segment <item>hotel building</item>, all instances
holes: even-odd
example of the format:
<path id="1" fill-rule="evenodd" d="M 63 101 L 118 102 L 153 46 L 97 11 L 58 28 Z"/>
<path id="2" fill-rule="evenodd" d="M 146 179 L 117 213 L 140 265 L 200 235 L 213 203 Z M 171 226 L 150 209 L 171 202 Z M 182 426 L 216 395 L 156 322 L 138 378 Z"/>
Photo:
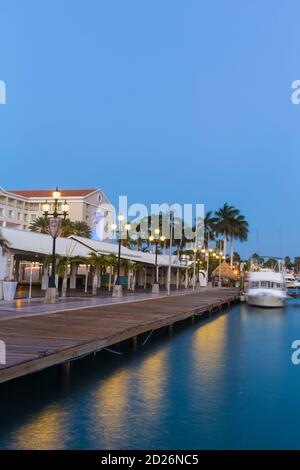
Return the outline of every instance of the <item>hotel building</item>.
<path id="1" fill-rule="evenodd" d="M 26 230 L 35 219 L 43 215 L 42 205 L 47 200 L 51 207 L 51 212 L 53 208 L 52 190 L 6 190 L 0 187 L 0 226 Z M 96 211 L 100 208 L 107 216 L 107 211 L 112 213 L 112 206 L 101 189 L 74 189 L 72 190 L 60 190 L 61 194 L 61 199 L 60 206 L 66 199 L 69 205 L 69 217 L 71 221 L 85 221 L 92 229 L 94 224 Z"/>

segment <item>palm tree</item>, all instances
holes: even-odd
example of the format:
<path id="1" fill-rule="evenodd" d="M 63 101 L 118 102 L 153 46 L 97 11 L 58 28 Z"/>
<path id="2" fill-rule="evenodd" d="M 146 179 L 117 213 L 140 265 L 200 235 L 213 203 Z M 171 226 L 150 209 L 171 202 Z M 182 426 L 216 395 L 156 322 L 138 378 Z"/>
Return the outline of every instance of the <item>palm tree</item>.
<path id="1" fill-rule="evenodd" d="M 224 255 L 226 259 L 227 237 L 231 233 L 233 220 L 235 217 L 239 215 L 239 211 L 235 207 L 225 203 L 219 210 L 215 212 L 216 218 L 216 234 L 223 234 L 224 246 Z"/>
<path id="2" fill-rule="evenodd" d="M 58 274 L 58 276 L 63 278 L 62 289 L 62 297 L 66 297 L 67 287 L 67 280 L 68 266 L 71 261 L 71 258 L 67 256 L 63 256 L 56 254 L 56 274 Z M 47 269 L 50 263 L 52 263 L 52 255 L 47 255 L 44 260 L 44 265 L 46 269 Z"/>
<path id="3" fill-rule="evenodd" d="M 97 252 L 91 252 L 88 259 L 88 263 L 92 266 L 94 271 L 92 287 L 92 295 L 97 295 L 97 292 L 99 277 L 101 273 L 102 266 L 106 265 L 107 262 L 106 255 L 95 253 Z"/>
<path id="4" fill-rule="evenodd" d="M 248 236 L 249 228 L 248 230 L 249 225 L 245 218 L 242 214 L 238 213 L 239 214 L 235 216 L 232 221 L 231 226 L 229 233 L 230 237 L 230 262 L 231 268 L 233 265 L 233 239 L 238 240 L 242 242 L 247 240 Z"/>
<path id="5" fill-rule="evenodd" d="M 204 243 L 206 240 L 206 247 L 208 250 L 210 240 L 214 240 L 216 231 L 216 225 L 218 218 L 212 215 L 212 211 L 208 211 L 205 216 L 204 219 Z"/>
<path id="6" fill-rule="evenodd" d="M 49 219 L 48 219 L 44 217 L 38 217 L 32 221 L 28 227 L 30 231 L 37 232 L 45 234 L 48 234 L 49 232 Z"/>
<path id="7" fill-rule="evenodd" d="M 105 268 L 110 267 L 109 276 L 109 290 L 110 290 L 112 282 L 112 268 L 116 266 L 117 262 L 117 258 L 115 255 L 111 254 L 107 255 L 106 254 L 105 261 Z"/>
<path id="8" fill-rule="evenodd" d="M 66 218 L 61 220 L 61 227 L 60 236 L 63 237 L 68 237 L 74 234 L 74 224 L 71 220 Z"/>
<path id="9" fill-rule="evenodd" d="M 9 243 L 3 236 L 0 230 L 0 246 L 2 250 L 2 254 L 4 254 L 7 249 L 8 251 L 9 247 Z"/>
<path id="10" fill-rule="evenodd" d="M 62 297 L 66 297 L 67 296 L 67 292 L 68 272 L 68 267 L 71 261 L 69 257 L 65 256 L 59 256 L 58 254 L 57 258 L 56 267 L 56 271 L 59 277 L 63 278 L 61 295 Z"/>
<path id="11" fill-rule="evenodd" d="M 121 266 L 123 266 L 126 274 L 128 277 L 128 282 L 127 286 L 129 290 L 130 287 L 130 277 L 129 275 L 130 271 L 134 271 L 136 268 L 136 264 L 127 259 L 121 259 Z M 134 279 L 133 285 L 135 285 L 135 281 Z"/>
<path id="12" fill-rule="evenodd" d="M 86 222 L 82 221 L 77 221 L 73 222 L 73 233 L 74 235 L 86 238 L 91 238 L 92 232 L 90 227 Z"/>

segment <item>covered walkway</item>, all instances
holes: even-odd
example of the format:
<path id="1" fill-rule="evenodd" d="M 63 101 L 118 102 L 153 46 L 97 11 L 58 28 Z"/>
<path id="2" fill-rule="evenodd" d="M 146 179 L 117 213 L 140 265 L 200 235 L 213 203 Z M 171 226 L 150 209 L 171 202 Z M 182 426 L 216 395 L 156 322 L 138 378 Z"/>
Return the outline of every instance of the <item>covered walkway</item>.
<path id="1" fill-rule="evenodd" d="M 2 227 L 0 232 L 10 247 L 6 250 L 0 249 L 0 280 L 16 280 L 19 285 L 18 298 L 35 297 L 44 296 L 44 292 L 48 287 L 50 267 L 45 261 L 52 252 L 52 239 L 49 235 L 33 232 Z M 84 296 L 92 292 L 93 277 L 95 273 L 88 261 L 92 251 L 100 255 L 112 255 L 117 256 L 118 248 L 117 244 L 97 241 L 75 236 L 67 238 L 56 238 L 56 254 L 70 259 L 67 272 L 67 291 L 69 296 L 79 295 Z M 121 252 L 121 259 L 130 261 L 130 267 L 127 271 L 125 267 L 121 268 L 121 277 L 124 291 L 147 290 L 153 285 L 155 276 L 155 257 L 154 253 L 138 251 L 122 247 Z M 187 289 L 191 283 L 188 273 L 188 266 L 179 260 L 174 254 L 171 259 L 171 286 L 176 289 L 183 288 Z M 116 274 L 116 269 L 114 265 L 109 265 L 104 268 L 98 280 L 98 294 L 105 292 L 110 292 L 113 286 Z M 168 281 L 169 255 L 158 254 L 158 280 L 161 287 L 166 288 Z M 60 288 L 62 281 L 57 275 L 56 285 Z"/>

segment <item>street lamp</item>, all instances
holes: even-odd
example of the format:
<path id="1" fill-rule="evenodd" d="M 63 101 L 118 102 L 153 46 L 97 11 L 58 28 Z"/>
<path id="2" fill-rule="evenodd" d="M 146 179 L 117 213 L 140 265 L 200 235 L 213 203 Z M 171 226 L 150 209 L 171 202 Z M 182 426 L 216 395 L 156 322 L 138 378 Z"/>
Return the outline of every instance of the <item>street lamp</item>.
<path id="1" fill-rule="evenodd" d="M 154 283 L 152 287 L 152 292 L 155 293 L 159 293 L 158 273 L 158 246 L 159 240 L 162 244 L 165 241 L 166 237 L 162 235 L 160 237 L 160 229 L 155 229 L 154 232 L 156 236 L 149 236 L 149 241 L 155 245 L 155 274 Z"/>
<path id="2" fill-rule="evenodd" d="M 121 224 L 124 220 L 124 215 L 122 214 L 118 214 L 117 218 L 118 222 L 118 224 L 111 224 L 111 230 L 115 232 L 118 236 L 118 248 L 117 271 L 117 275 L 113 290 L 112 296 L 115 297 L 122 297 L 123 295 L 122 287 L 121 282 L 120 276 L 121 256 L 121 247 L 122 233 L 124 230 L 127 232 L 127 236 L 130 229 L 131 229 L 131 225 L 129 223 Z"/>
<path id="3" fill-rule="evenodd" d="M 47 200 L 42 204 L 42 209 L 46 220 L 50 219 L 49 220 L 49 231 L 51 236 L 53 240 L 52 249 L 52 254 L 51 273 L 48 286 L 45 297 L 45 303 L 55 303 L 57 298 L 56 283 L 55 284 L 56 261 L 56 239 L 59 235 L 60 229 L 60 218 L 61 216 L 65 219 L 68 214 L 69 209 L 69 205 L 66 200 L 62 203 L 61 207 L 62 211 L 60 213 L 58 209 L 59 200 L 61 197 L 61 192 L 57 189 L 52 193 L 52 197 L 54 200 L 54 208 L 53 212 L 50 212 L 51 206 Z"/>
<path id="4" fill-rule="evenodd" d="M 219 276 L 218 287 L 221 287 L 221 263 L 223 258 L 224 258 L 222 250 L 221 252 L 220 250 L 219 255 L 216 256 L 217 260 L 219 257 Z"/>
<path id="5" fill-rule="evenodd" d="M 197 248 L 194 248 L 193 250 L 194 254 L 193 267 L 193 290 L 195 290 L 196 284 L 196 260 L 197 252 Z"/>

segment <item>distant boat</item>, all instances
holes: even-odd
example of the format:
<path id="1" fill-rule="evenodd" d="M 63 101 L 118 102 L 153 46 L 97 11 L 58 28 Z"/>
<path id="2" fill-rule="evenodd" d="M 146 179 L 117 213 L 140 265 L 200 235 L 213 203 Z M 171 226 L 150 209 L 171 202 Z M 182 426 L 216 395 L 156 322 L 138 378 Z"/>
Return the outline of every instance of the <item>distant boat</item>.
<path id="1" fill-rule="evenodd" d="M 248 279 L 248 288 L 246 292 L 246 300 L 249 305 L 264 307 L 282 307 L 285 305 L 287 297 L 287 291 L 285 281 L 285 274 L 283 262 L 278 262 L 278 266 L 277 270 L 273 269 L 261 269 L 257 271 L 250 271 Z"/>
<path id="2" fill-rule="evenodd" d="M 296 281 L 295 277 L 291 274 L 285 274 L 285 284 L 287 288 L 295 288 L 296 286 Z"/>

